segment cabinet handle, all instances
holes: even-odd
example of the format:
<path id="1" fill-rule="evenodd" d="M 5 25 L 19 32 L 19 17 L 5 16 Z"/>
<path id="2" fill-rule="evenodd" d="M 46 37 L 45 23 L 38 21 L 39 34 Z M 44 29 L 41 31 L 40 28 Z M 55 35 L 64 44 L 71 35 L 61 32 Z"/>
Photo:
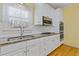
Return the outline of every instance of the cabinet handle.
<path id="1" fill-rule="evenodd" d="M 46 50 L 46 48 L 43 49 Z"/>
<path id="2" fill-rule="evenodd" d="M 24 51 L 24 53 L 27 53 L 27 51 Z"/>

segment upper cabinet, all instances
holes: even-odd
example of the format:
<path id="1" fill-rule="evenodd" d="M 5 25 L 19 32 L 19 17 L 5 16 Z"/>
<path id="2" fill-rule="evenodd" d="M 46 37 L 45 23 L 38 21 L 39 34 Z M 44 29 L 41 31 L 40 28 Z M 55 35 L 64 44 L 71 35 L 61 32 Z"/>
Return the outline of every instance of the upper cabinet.
<path id="1" fill-rule="evenodd" d="M 42 24 L 42 12 L 43 12 L 42 8 L 43 8 L 42 4 L 36 4 L 35 7 L 35 19 L 34 24 L 36 25 L 40 24 L 38 25 Z"/>
<path id="2" fill-rule="evenodd" d="M 53 14 L 54 16 L 53 12 L 54 12 L 52 7 L 51 7 L 47 4 L 38 3 L 37 5 L 36 3 L 35 10 L 35 25 L 42 25 L 42 20 L 43 22 L 42 18 L 43 16 L 47 16 L 51 18 L 52 18 L 53 21 Z"/>
<path id="3" fill-rule="evenodd" d="M 0 3 L 0 24 L 2 22 L 3 16 L 3 4 Z"/>
<path id="4" fill-rule="evenodd" d="M 61 20 L 62 22 L 63 20 L 63 9 L 59 8 L 58 8 L 54 10 L 54 16 L 53 14 L 54 17 L 53 22 L 54 26 L 58 26 Z"/>

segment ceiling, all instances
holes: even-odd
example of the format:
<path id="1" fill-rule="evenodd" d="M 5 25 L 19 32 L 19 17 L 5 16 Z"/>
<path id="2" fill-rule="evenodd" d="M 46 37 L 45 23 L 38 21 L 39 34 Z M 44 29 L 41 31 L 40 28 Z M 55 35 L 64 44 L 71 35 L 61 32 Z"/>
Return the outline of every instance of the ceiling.
<path id="1" fill-rule="evenodd" d="M 63 8 L 74 5 L 71 3 L 48 3 L 50 6 L 56 9 L 57 8 Z"/>
<path id="2" fill-rule="evenodd" d="M 64 8 L 74 5 L 76 3 L 47 3 L 47 4 L 56 9 L 59 8 Z M 23 5 L 28 6 L 29 6 L 33 7 L 34 5 L 34 3 L 28 3 L 30 4 L 23 3 Z"/>

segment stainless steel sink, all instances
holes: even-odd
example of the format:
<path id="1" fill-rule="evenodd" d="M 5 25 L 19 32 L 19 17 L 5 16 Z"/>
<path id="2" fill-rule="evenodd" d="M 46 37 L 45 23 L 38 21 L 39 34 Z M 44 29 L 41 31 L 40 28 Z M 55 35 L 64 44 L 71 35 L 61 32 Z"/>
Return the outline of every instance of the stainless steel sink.
<path id="1" fill-rule="evenodd" d="M 20 40 L 31 39 L 35 37 L 31 35 L 25 35 L 27 36 L 23 36 L 13 37 L 8 38 L 8 41 Z"/>

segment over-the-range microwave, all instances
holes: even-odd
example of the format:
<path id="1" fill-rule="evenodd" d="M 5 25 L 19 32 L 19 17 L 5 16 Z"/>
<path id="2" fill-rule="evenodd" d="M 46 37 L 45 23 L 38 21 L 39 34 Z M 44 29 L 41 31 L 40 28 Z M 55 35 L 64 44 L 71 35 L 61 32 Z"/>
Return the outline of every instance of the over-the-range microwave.
<path id="1" fill-rule="evenodd" d="M 42 25 L 45 26 L 51 26 L 52 24 L 52 18 L 51 18 L 47 16 L 42 16 Z"/>

